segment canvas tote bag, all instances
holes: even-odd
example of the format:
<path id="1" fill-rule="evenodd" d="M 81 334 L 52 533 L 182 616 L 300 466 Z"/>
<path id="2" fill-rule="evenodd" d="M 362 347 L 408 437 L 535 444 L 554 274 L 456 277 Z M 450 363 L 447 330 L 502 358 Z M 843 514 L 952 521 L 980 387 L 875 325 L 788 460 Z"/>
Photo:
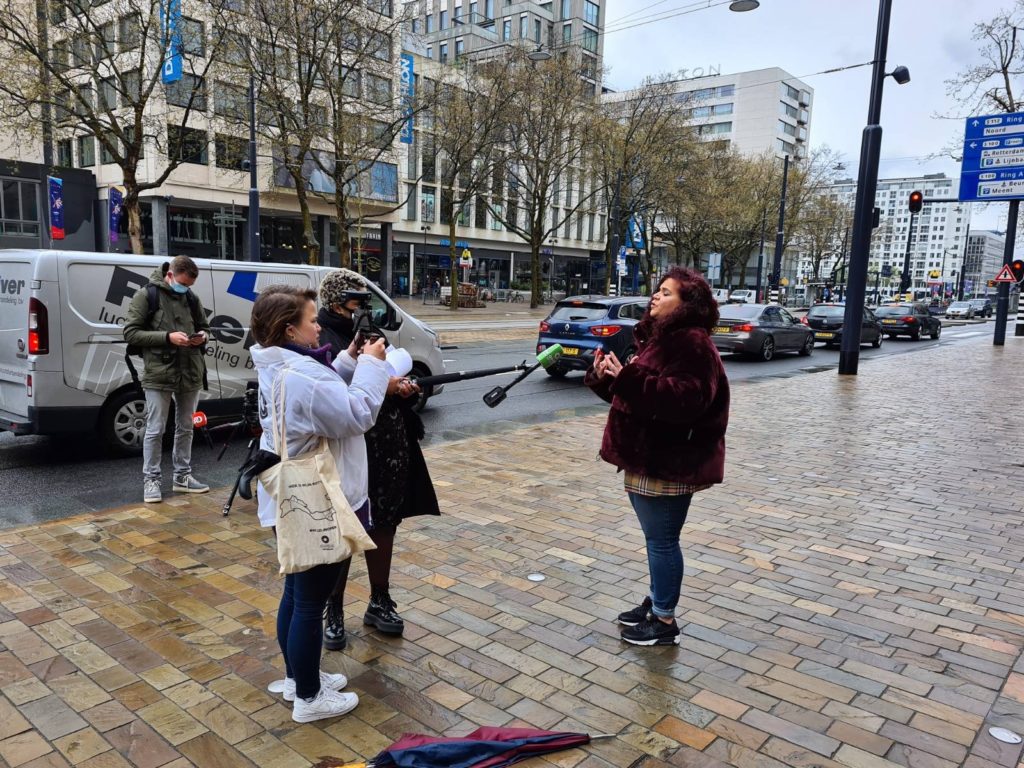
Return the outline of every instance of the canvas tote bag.
<path id="1" fill-rule="evenodd" d="M 301 572 L 319 565 L 340 562 L 359 552 L 376 548 L 343 493 L 337 466 L 326 439 L 321 437 L 315 450 L 293 457 L 288 456 L 285 425 L 286 381 L 290 368 L 286 366 L 275 379 L 275 391 L 270 396 L 274 443 L 280 454 L 280 462 L 259 475 L 260 482 L 276 504 L 276 529 L 278 556 L 281 574 Z"/>

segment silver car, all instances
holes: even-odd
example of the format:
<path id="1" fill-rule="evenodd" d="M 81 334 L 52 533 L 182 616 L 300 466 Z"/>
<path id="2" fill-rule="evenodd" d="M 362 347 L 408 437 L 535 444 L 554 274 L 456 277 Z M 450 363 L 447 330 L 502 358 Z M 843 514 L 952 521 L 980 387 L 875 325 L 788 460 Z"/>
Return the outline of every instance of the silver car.
<path id="1" fill-rule="evenodd" d="M 975 310 L 971 303 L 967 301 L 958 301 L 950 304 L 946 309 L 945 314 L 946 318 L 950 318 L 973 319 L 975 315 Z"/>
<path id="2" fill-rule="evenodd" d="M 797 321 L 786 309 L 778 305 L 752 304 L 731 304 L 721 307 L 719 321 L 712 334 L 712 340 L 719 352 L 732 352 L 752 355 L 764 361 L 771 360 L 777 352 L 792 351 L 804 356 L 812 354 L 815 342 L 813 330 Z"/>

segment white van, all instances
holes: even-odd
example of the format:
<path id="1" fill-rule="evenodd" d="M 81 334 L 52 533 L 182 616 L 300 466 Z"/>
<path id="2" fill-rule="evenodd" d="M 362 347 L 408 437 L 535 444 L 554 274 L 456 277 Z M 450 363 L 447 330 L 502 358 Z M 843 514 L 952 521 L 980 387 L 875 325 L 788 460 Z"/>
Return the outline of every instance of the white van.
<path id="1" fill-rule="evenodd" d="M 0 429 L 19 434 L 49 434 L 96 431 L 108 445 L 121 452 L 139 452 L 145 428 L 144 399 L 132 383 L 125 361 L 125 344 L 121 330 L 132 295 L 149 281 L 150 273 L 169 258 L 105 253 L 29 250 L 0 250 Z M 257 379 L 248 350 L 253 343 L 249 331 L 252 303 L 262 289 L 276 283 L 316 288 L 331 267 L 195 259 L 201 273 L 194 288 L 209 316 L 211 339 L 207 349 L 209 390 L 201 392 L 201 409 L 211 418 L 239 415 L 247 382 Z M 397 306 L 376 286 L 371 284 L 374 322 L 385 331 L 391 344 L 407 349 L 414 360 L 414 376 L 428 376 L 445 372 L 437 334 Z M 425 390 L 423 401 L 442 389 Z"/>

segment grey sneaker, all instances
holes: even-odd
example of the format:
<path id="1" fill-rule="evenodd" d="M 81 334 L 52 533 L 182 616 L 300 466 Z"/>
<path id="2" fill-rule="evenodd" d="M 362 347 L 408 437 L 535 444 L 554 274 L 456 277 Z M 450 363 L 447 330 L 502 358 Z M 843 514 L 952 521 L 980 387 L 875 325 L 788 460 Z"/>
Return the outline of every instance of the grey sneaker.
<path id="1" fill-rule="evenodd" d="M 205 493 L 210 490 L 209 486 L 199 482 L 190 474 L 184 475 L 175 475 L 173 479 L 173 491 L 184 493 Z"/>
<path id="2" fill-rule="evenodd" d="M 158 503 L 162 501 L 161 483 L 158 479 L 144 479 L 144 503 Z"/>

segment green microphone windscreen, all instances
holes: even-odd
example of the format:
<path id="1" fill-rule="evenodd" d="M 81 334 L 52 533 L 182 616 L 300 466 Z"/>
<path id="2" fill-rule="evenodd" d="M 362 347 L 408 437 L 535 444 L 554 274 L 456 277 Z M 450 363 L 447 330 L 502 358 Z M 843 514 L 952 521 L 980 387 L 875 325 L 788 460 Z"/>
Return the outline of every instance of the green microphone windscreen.
<path id="1" fill-rule="evenodd" d="M 560 358 L 563 354 L 563 349 L 561 345 L 556 343 L 548 347 L 537 355 L 537 359 L 544 369 L 546 370 Z"/>

